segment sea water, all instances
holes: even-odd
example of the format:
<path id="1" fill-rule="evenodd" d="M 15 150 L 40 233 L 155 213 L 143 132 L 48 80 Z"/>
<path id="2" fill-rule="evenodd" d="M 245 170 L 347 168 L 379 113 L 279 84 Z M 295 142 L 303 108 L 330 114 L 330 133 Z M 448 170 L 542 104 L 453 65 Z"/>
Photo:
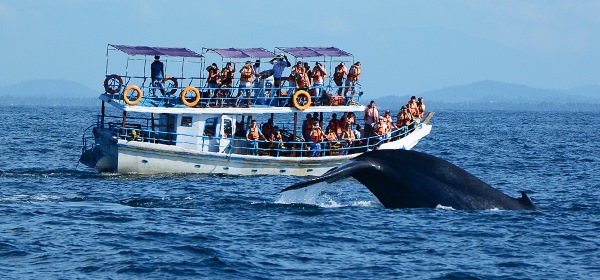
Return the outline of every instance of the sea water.
<path id="1" fill-rule="evenodd" d="M 541 211 L 460 211 L 442 207 L 435 209 L 386 209 L 357 181 L 350 179 L 331 184 L 320 184 L 301 194 L 279 194 L 280 190 L 306 178 L 271 176 L 162 175 L 148 176 L 101 174 L 77 163 L 81 150 L 81 133 L 96 120 L 97 107 L 50 107 L 0 106 L 0 278 L 16 279 L 89 278 L 109 279 L 246 278 L 303 279 L 311 278 L 456 279 L 472 278 L 497 279 L 600 279 L 600 148 L 600 112 L 457 111 L 438 111 L 433 120 L 433 131 L 414 148 L 450 161 L 510 196 L 519 197 L 519 191 L 526 191 Z"/>

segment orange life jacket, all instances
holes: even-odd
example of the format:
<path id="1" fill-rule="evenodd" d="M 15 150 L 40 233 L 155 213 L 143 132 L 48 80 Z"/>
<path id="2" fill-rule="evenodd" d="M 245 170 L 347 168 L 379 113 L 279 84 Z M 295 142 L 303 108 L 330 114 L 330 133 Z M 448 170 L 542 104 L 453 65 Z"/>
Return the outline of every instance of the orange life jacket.
<path id="1" fill-rule="evenodd" d="M 310 137 L 312 142 L 320 142 L 323 138 L 323 132 L 319 129 L 313 129 Z"/>
<path id="2" fill-rule="evenodd" d="M 245 82 L 252 82 L 253 79 L 252 75 L 253 71 L 254 70 L 250 67 L 245 66 L 242 70 L 241 74 L 240 81 Z"/>
<path id="3" fill-rule="evenodd" d="M 352 65 L 347 76 L 347 79 L 353 81 L 357 81 L 360 74 L 360 69 L 358 66 L 354 65 Z"/>
<path id="4" fill-rule="evenodd" d="M 296 84 L 297 88 L 310 86 L 310 81 L 306 73 L 301 73 L 303 74 L 297 74 L 296 79 Z"/>
<path id="5" fill-rule="evenodd" d="M 250 127 L 250 132 L 248 134 L 248 138 L 251 140 L 259 140 L 260 136 L 260 135 L 258 131 L 258 127 Z"/>
<path id="6" fill-rule="evenodd" d="M 408 104 L 407 103 L 410 112 L 413 116 L 418 117 L 419 111 L 416 102 L 409 101 Z"/>
<path id="7" fill-rule="evenodd" d="M 327 140 L 331 141 L 335 141 L 339 139 L 337 139 L 337 134 L 334 132 L 332 132 L 327 135 Z"/>
<path id="8" fill-rule="evenodd" d="M 385 134 L 387 129 L 386 130 L 386 126 L 385 123 L 382 122 L 377 124 L 377 135 L 381 135 Z"/>

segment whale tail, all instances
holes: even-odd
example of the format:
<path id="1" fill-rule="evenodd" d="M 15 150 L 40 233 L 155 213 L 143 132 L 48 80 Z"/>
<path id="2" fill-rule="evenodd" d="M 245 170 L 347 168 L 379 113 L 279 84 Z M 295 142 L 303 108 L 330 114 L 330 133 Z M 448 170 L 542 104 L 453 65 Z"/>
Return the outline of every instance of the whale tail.
<path id="1" fill-rule="evenodd" d="M 527 207 L 527 208 L 536 210 L 539 209 L 538 206 L 535 205 L 524 191 L 521 191 L 521 196 L 522 196 L 519 200 L 518 198 L 519 203 Z"/>

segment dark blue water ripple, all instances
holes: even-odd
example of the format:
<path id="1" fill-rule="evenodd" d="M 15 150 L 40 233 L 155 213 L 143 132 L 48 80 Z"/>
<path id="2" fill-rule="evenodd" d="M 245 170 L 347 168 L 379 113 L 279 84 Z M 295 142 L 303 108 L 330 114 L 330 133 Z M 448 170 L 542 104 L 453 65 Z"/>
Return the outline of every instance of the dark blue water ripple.
<path id="1" fill-rule="evenodd" d="M 280 278 L 295 279 L 318 278 L 503 279 L 594 279 L 600 277 L 600 239 L 598 232 L 600 225 L 600 143 L 597 139 L 600 113 L 579 113 L 575 119 L 572 112 L 474 112 L 470 111 L 438 112 L 433 120 L 434 130 L 416 149 L 447 159 L 511 196 L 524 189 L 543 210 L 539 211 L 457 211 L 445 209 L 384 209 L 364 187 L 352 180 L 317 187 L 290 199 L 279 195 L 278 191 L 302 179 L 290 177 L 262 176 L 251 177 L 188 175 L 126 176 L 96 173 L 77 164 L 81 132 L 93 122 L 98 111 L 96 107 L 1 107 L 0 113 L 0 200 L 0 277 L 16 279 L 81 278 L 124 279 L 229 278 Z"/>

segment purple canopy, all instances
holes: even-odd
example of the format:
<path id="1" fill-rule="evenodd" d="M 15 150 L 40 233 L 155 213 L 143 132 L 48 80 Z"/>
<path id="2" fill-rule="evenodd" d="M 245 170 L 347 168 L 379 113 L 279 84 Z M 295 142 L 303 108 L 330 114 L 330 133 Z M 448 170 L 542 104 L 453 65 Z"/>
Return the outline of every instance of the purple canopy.
<path id="1" fill-rule="evenodd" d="M 224 58 L 270 58 L 275 57 L 274 53 L 270 52 L 263 48 L 234 48 L 220 49 L 214 48 L 212 49 L 208 49 L 208 51 L 213 51 L 219 55 Z"/>
<path id="2" fill-rule="evenodd" d="M 137 46 L 113 45 L 109 45 L 129 55 L 155 55 L 183 57 L 202 57 L 201 55 L 194 52 L 188 49 L 184 48 L 175 48 L 159 47 Z"/>
<path id="3" fill-rule="evenodd" d="M 296 57 L 319 57 L 323 56 L 330 57 L 345 57 L 352 56 L 352 54 L 339 49 L 335 47 L 295 47 L 283 48 L 277 48 Z"/>

